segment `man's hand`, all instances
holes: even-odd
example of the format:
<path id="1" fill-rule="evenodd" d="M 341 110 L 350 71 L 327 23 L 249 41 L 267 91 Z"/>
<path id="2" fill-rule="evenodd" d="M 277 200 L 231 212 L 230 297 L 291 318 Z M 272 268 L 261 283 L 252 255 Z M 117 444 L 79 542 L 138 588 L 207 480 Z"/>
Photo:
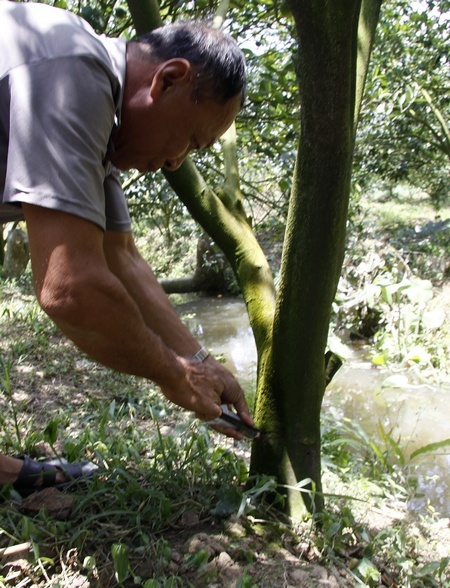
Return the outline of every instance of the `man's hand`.
<path id="1" fill-rule="evenodd" d="M 184 374 L 182 379 L 178 378 L 174 379 L 168 374 L 167 383 L 163 383 L 159 382 L 162 392 L 170 401 L 187 410 L 194 412 L 199 419 L 206 420 L 212 420 L 220 416 L 221 412 L 220 406 L 221 402 L 221 395 L 223 392 L 223 383 L 221 379 L 217 377 L 202 363 L 196 362 L 178 356 L 178 363 L 182 365 Z"/>
<path id="2" fill-rule="evenodd" d="M 215 378 L 220 380 L 222 384 L 221 403 L 233 405 L 242 420 L 249 424 L 253 424 L 243 390 L 236 379 L 230 371 L 222 364 L 210 355 L 203 363 L 203 364 L 212 375 L 213 373 Z"/>
<path id="3" fill-rule="evenodd" d="M 24 203 L 23 208 L 27 222 L 35 289 L 41 306 L 68 337 L 93 359 L 113 369 L 149 379 L 157 383 L 169 400 L 194 413 L 203 420 L 213 420 L 221 414 L 220 403 L 232 404 L 244 421 L 251 423 L 242 389 L 231 374 L 211 357 L 200 363 L 188 359 L 198 348 L 198 343 L 179 318 L 153 273 L 137 251 L 131 233 L 104 233 L 98 226 L 77 216 Z"/>
<path id="4" fill-rule="evenodd" d="M 252 427 L 256 426 L 250 415 L 249 409 L 245 397 L 244 392 L 236 379 L 231 372 L 211 356 L 209 356 L 203 363 L 214 373 L 216 378 L 220 379 L 223 385 L 223 391 L 221 395 L 221 403 L 233 406 L 244 423 Z M 217 431 L 239 440 L 243 439 L 245 435 L 233 428 L 213 427 Z"/>
<path id="5" fill-rule="evenodd" d="M 169 400 L 181 407 L 194 412 L 197 418 L 206 421 L 213 420 L 221 415 L 220 404 L 227 404 L 234 407 L 243 421 L 250 426 L 254 426 L 242 389 L 232 374 L 221 364 L 210 356 L 202 363 L 181 358 L 179 360 L 185 368 L 185 378 L 181 381 L 161 386 L 162 391 Z M 235 429 L 220 427 L 213 427 L 220 432 L 237 439 L 242 439 L 244 435 Z"/>

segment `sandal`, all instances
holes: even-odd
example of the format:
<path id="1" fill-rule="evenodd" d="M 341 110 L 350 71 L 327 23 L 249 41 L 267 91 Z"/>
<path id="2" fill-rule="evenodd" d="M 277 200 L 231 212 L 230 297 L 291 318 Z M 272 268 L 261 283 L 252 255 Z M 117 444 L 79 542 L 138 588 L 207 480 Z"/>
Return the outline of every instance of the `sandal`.
<path id="1" fill-rule="evenodd" d="M 31 459 L 27 456 L 23 456 L 24 465 L 17 479 L 13 484 L 14 489 L 17 490 L 20 495 L 24 497 L 48 487 L 53 487 L 61 490 L 75 484 L 83 484 L 90 477 L 99 470 L 98 466 L 91 462 L 85 461 L 70 463 L 63 458 L 58 458 L 39 462 Z M 56 483 L 56 475 L 61 472 L 65 475 L 67 481 L 60 483 Z M 34 485 L 41 477 L 42 483 L 37 486 Z"/>

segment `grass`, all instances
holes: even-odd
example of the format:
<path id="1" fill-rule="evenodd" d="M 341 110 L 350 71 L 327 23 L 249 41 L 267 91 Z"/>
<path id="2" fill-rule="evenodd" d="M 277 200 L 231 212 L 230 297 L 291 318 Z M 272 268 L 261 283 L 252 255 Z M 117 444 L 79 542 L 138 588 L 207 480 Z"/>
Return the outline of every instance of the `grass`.
<path id="1" fill-rule="evenodd" d="M 431 200 L 427 194 L 419 190 L 406 186 L 401 185 L 392 189 L 388 188 L 371 189 L 371 193 L 366 195 L 361 201 L 361 206 L 363 210 L 370 214 L 370 218 L 372 223 L 376 222 L 381 228 L 391 228 L 397 224 L 406 224 L 417 223 L 419 220 L 424 222 L 450 218 L 450 205 L 444 205 L 438 212 L 433 206 Z"/>
<path id="2" fill-rule="evenodd" d="M 386 436 L 386 447 L 375 446 L 362 429 L 349 422 L 324 422 L 324 480 L 327 508 L 317 525 L 312 520 L 294 524 L 260 499 L 277 491 L 274 480 L 263 478 L 246 487 L 249 445 L 224 439 L 167 402 L 149 382 L 112 372 L 92 363 L 63 338 L 36 306 L 27 275 L 21 281 L 0 281 L 1 301 L 0 354 L 1 358 L 0 439 L 2 450 L 8 454 L 51 455 L 55 452 L 73 461 L 88 458 L 101 465 L 101 474 L 84 489 L 74 492 L 70 518 L 61 521 L 42 510 L 33 516 L 22 513 L 20 499 L 8 485 L 1 490 L 0 550 L 25 549 L 4 561 L 0 587 L 24 586 L 142 586 L 146 588 L 177 586 L 222 586 L 259 587 L 280 586 L 280 569 L 293 586 L 301 578 L 321 578 L 339 577 L 341 586 L 444 586 L 449 582 L 448 557 L 450 538 L 438 515 L 430 510 L 420 515 L 408 512 L 406 503 L 415 490 L 413 475 L 398 443 Z"/>

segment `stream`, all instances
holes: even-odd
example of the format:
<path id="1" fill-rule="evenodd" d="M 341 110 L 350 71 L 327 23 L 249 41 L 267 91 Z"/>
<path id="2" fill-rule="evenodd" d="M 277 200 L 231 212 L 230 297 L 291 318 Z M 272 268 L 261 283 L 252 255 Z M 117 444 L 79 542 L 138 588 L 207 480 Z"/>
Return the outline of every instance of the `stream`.
<path id="1" fill-rule="evenodd" d="M 450 402 L 450 386 L 437 387 L 431 383 L 409 384 L 396 387 L 383 385 L 391 374 L 386 368 L 375 368 L 365 356 L 363 350 L 349 348 L 349 358 L 339 371 L 326 391 L 323 404 L 323 412 L 340 421 L 346 418 L 361 425 L 374 441 L 384 450 L 380 435 L 380 425 L 399 445 L 407 463 L 411 463 L 417 476 L 418 494 L 408 505 L 411 510 L 424 510 L 429 503 L 442 517 L 450 517 L 450 455 L 447 448 L 418 456 L 409 462 L 411 453 L 422 447 L 449 438 Z M 177 306 L 178 312 L 199 341 L 216 355 L 222 355 L 226 365 L 238 378 L 246 393 L 254 389 L 256 366 L 256 350 L 244 303 L 238 298 L 198 298 Z"/>

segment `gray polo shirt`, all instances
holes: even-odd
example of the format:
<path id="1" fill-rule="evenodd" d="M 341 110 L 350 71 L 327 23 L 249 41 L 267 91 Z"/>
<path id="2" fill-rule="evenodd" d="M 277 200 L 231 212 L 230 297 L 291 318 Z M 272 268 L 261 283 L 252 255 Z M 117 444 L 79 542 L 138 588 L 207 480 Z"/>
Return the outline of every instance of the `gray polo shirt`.
<path id="1" fill-rule="evenodd" d="M 130 219 L 117 172 L 108 160 L 111 133 L 120 122 L 120 111 L 125 78 L 126 56 L 126 41 L 98 36 L 85 21 L 70 13 L 50 6 L 33 3 L 16 3 L 0 0 L 0 223 L 21 217 L 20 203 L 24 202 L 77 215 L 109 230 L 130 231 Z"/>

